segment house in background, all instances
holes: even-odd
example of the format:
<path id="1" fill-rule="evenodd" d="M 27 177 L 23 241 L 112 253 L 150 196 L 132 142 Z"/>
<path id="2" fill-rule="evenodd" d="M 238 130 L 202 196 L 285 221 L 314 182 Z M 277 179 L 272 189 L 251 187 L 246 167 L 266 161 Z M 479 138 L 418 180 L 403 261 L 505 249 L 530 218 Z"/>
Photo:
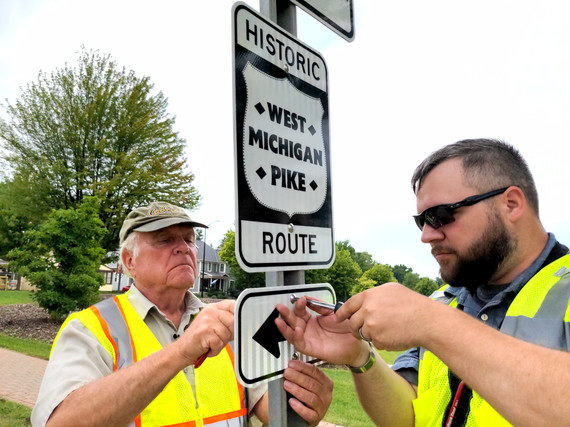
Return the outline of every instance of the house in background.
<path id="1" fill-rule="evenodd" d="M 198 251 L 197 260 L 198 258 L 198 277 L 191 291 L 195 293 L 207 292 L 211 288 L 218 291 L 227 292 L 230 282 L 228 272 L 228 265 L 220 260 L 217 250 L 201 241 L 197 239 L 196 244 Z"/>
<path id="2" fill-rule="evenodd" d="M 15 274 L 9 271 L 8 266 L 8 261 L 0 259 L 0 290 L 15 289 Z"/>
<path id="3" fill-rule="evenodd" d="M 99 289 L 102 291 L 120 291 L 126 286 L 130 286 L 134 282 L 132 278 L 130 278 L 124 274 L 123 270 L 121 265 L 116 262 L 110 262 L 103 266 L 99 269 L 99 273 L 105 277 L 105 285 Z"/>
<path id="4" fill-rule="evenodd" d="M 197 249 L 197 274 L 194 286 L 189 290 L 195 294 L 203 293 L 207 293 L 210 288 L 219 291 L 227 292 L 231 284 L 228 272 L 228 265 L 220 260 L 217 250 L 201 241 L 197 239 L 196 243 Z M 98 271 L 105 277 L 105 285 L 100 290 L 106 290 L 121 291 L 124 287 L 133 284 L 133 279 L 126 276 L 117 262 L 112 262 L 100 267 L 102 268 Z M 204 254 L 204 245 L 206 250 Z"/>

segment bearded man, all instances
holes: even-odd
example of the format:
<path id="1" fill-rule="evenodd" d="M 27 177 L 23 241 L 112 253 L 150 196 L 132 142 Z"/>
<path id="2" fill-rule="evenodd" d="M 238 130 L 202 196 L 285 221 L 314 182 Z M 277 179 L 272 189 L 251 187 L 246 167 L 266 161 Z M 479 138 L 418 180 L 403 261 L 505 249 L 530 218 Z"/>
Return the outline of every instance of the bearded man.
<path id="1" fill-rule="evenodd" d="M 312 316 L 306 310 L 307 299 L 301 297 L 292 312 L 280 304 L 278 308 L 283 318 L 275 321 L 281 332 L 300 351 L 334 363 L 348 365 L 351 370 L 360 402 L 376 425 L 466 426 L 539 425 L 567 425 L 570 417 L 570 255 L 567 248 L 541 225 L 536 187 L 526 162 L 513 146 L 496 139 L 460 140 L 433 153 L 417 167 L 412 179 L 412 186 L 417 198 L 417 214 L 413 217 L 421 233 L 421 240 L 431 246 L 432 253 L 439 265 L 441 277 L 448 284 L 428 298 L 395 283 L 375 287 L 352 297 L 335 313 L 311 306 L 321 316 Z M 405 351 L 391 368 L 381 361 L 374 348 Z"/>

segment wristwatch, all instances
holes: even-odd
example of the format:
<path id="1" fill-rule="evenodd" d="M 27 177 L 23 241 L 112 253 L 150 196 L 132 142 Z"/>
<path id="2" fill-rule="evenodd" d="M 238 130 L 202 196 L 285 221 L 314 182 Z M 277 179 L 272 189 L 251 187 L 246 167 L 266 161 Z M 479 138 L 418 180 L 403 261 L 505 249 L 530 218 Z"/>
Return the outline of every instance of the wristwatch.
<path id="1" fill-rule="evenodd" d="M 371 348 L 369 353 L 369 357 L 365 363 L 359 367 L 355 367 L 348 365 L 347 366 L 350 370 L 351 372 L 356 373 L 358 374 L 367 372 L 374 364 L 375 362 L 375 358 L 373 349 Z"/>

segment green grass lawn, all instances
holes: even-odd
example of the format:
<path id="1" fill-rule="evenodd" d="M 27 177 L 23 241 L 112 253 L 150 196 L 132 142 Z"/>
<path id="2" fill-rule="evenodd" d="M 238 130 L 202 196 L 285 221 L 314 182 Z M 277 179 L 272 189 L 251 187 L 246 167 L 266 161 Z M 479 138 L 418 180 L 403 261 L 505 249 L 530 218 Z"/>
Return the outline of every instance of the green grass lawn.
<path id="1" fill-rule="evenodd" d="M 31 409 L 29 407 L 5 400 L 0 397 L 0 426 L 13 427 L 27 426 L 31 426 L 30 417 L 31 413 Z"/>
<path id="2" fill-rule="evenodd" d="M 24 291 L 4 290 L 0 290 L 0 305 L 21 304 L 25 304 L 33 302 L 31 295 L 32 295 L 32 291 Z"/>
<path id="3" fill-rule="evenodd" d="M 49 355 L 51 348 L 51 344 L 47 342 L 38 340 L 18 338 L 5 334 L 0 333 L 0 347 L 35 357 L 47 360 L 49 359 Z"/>
<path id="4" fill-rule="evenodd" d="M 324 372 L 334 381 L 333 400 L 328 411 L 324 418 L 324 421 L 338 425 L 354 427 L 368 427 L 373 425 L 373 423 L 363 410 L 358 400 L 354 387 L 351 373 L 347 369 L 323 368 Z"/>

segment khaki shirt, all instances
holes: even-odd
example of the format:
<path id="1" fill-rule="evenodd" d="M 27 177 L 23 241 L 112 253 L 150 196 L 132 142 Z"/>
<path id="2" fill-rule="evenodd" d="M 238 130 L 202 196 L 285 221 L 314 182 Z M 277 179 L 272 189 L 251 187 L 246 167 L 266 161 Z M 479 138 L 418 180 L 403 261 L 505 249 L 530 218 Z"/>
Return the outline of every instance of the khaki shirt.
<path id="1" fill-rule="evenodd" d="M 54 347 L 41 384 L 36 404 L 32 412 L 31 420 L 33 426 L 44 426 L 54 409 L 73 391 L 94 380 L 113 373 L 113 359 L 96 338 L 79 320 L 74 319 L 62 330 Z M 186 310 L 178 328 L 150 301 L 133 285 L 127 297 L 137 314 L 141 317 L 163 347 L 174 341 L 176 337 L 182 335 L 192 319 L 204 305 L 201 301 L 190 292 L 185 295 Z M 245 389 L 248 399 L 248 411 L 250 411 L 267 390 L 267 384 L 256 387 Z M 194 368 L 192 365 L 184 369 L 185 376 L 195 391 Z"/>

